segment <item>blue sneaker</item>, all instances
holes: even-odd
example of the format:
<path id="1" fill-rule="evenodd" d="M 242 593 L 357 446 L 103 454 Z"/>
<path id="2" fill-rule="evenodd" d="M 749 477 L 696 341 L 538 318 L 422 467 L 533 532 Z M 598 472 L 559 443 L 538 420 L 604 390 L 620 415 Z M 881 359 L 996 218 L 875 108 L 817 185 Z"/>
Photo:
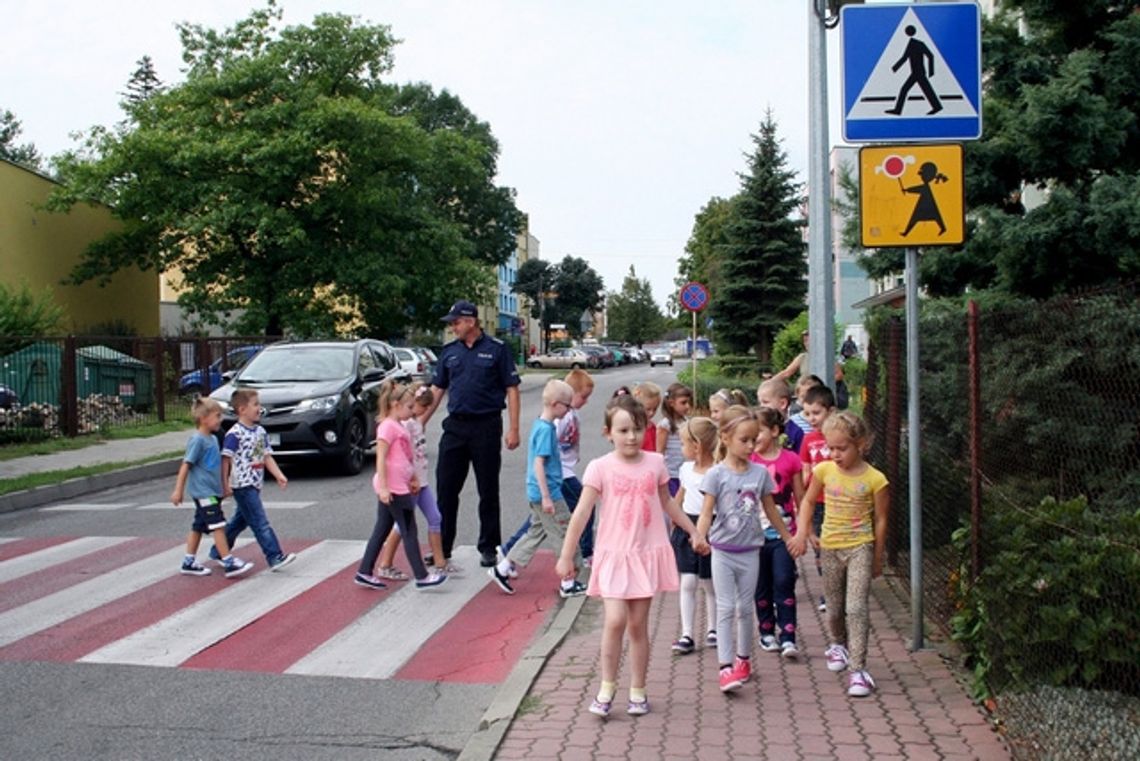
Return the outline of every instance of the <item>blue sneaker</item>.
<path id="1" fill-rule="evenodd" d="M 275 562 L 270 564 L 270 570 L 273 572 L 279 571 L 284 567 L 295 561 L 297 557 L 295 553 L 288 553 Z"/>
<path id="2" fill-rule="evenodd" d="M 197 576 L 205 576 L 211 574 L 211 570 L 201 565 L 195 560 L 191 561 L 184 561 L 181 566 L 180 571 L 181 574 Z"/>

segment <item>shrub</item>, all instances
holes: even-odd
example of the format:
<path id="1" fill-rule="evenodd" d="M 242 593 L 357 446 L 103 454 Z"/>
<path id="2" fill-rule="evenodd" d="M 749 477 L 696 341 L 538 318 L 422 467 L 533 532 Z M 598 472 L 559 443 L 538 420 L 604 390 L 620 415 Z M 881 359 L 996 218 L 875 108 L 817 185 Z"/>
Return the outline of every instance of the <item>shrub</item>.
<path id="1" fill-rule="evenodd" d="M 1106 689 L 1140 696 L 1140 607 L 1136 603 L 1136 590 L 1140 588 L 1140 512 L 1094 510 L 1082 496 L 1065 502 L 1047 498 L 1031 511 L 1010 503 L 988 504 L 982 526 L 984 570 L 972 586 L 961 581 L 960 611 L 951 620 L 953 637 L 966 647 L 974 674 L 974 691 L 980 698 L 1012 686 L 1044 685 Z M 962 528 L 954 534 L 955 545 L 966 557 L 969 547 L 969 532 Z"/>

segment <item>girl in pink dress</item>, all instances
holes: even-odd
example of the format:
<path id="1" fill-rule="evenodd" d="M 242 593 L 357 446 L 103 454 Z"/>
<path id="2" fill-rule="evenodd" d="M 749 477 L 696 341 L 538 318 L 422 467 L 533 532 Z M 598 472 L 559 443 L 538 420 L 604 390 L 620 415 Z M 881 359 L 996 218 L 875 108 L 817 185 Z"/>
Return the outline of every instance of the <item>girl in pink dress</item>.
<path id="1" fill-rule="evenodd" d="M 645 689 L 649 653 L 648 616 L 653 596 L 659 592 L 678 590 L 679 582 L 674 555 L 661 514 L 662 510 L 692 538 L 697 528 L 669 496 L 668 475 L 662 455 L 642 450 L 641 445 L 648 420 L 644 406 L 630 395 L 612 399 L 605 413 L 605 435 L 613 444 L 615 451 L 588 464 L 583 479 L 584 489 L 569 524 L 555 572 L 562 577 L 573 575 L 576 544 L 599 499 L 603 500 L 597 527 L 593 565 L 587 595 L 603 597 L 604 621 L 601 649 L 602 685 L 589 710 L 602 717 L 608 716 L 614 699 L 623 635 L 628 634 L 630 645 L 631 681 L 627 713 L 638 716 L 649 712 Z M 694 549 L 703 554 L 709 551 L 705 543 L 694 543 Z"/>

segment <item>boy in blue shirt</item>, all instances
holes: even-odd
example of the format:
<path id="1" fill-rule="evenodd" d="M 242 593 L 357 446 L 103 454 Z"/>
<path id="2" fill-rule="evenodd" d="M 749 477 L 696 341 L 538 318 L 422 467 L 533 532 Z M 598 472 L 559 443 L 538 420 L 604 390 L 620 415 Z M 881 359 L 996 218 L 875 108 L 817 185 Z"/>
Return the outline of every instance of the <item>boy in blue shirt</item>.
<path id="1" fill-rule="evenodd" d="M 221 507 L 221 496 L 224 492 L 221 474 L 221 458 L 215 434 L 221 425 L 222 411 L 219 402 L 209 398 L 199 397 L 193 403 L 191 411 L 196 423 L 197 430 L 188 441 L 186 453 L 180 467 L 171 500 L 175 506 L 180 505 L 186 491 L 195 505 L 195 515 L 187 541 L 186 553 L 180 570 L 182 574 L 198 576 L 210 575 L 211 571 L 197 562 L 196 557 L 202 534 L 212 534 L 216 549 L 222 560 L 225 576 L 230 579 L 252 570 L 253 564 L 232 555 L 224 531 L 226 520 Z"/>
<path id="2" fill-rule="evenodd" d="M 570 518 L 570 511 L 562 493 L 562 471 L 559 442 L 555 422 L 570 410 L 575 390 L 563 380 L 550 380 L 543 390 L 543 410 L 532 426 L 528 442 L 527 481 L 527 495 L 532 514 L 531 525 L 527 532 L 496 565 L 489 569 L 489 574 L 500 588 L 509 595 L 515 593 L 509 577 L 515 566 L 526 567 L 541 544 L 547 537 L 554 541 L 556 547 L 561 548 Z M 563 598 L 583 595 L 587 588 L 572 575 L 562 579 L 559 592 Z M 579 566 L 580 558 L 575 557 L 575 567 Z"/>

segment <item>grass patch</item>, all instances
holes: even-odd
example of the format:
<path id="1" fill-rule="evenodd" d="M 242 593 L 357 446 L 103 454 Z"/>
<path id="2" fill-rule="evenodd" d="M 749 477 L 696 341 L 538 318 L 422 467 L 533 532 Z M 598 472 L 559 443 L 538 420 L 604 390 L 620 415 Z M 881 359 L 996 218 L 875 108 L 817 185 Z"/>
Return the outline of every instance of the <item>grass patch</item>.
<path id="1" fill-rule="evenodd" d="M 543 707 L 543 703 L 540 697 L 532 695 L 527 695 L 520 702 L 516 715 L 522 716 L 540 711 Z"/>
<path id="2" fill-rule="evenodd" d="M 42 486 L 58 484 L 68 480 L 90 476 L 126 468 L 179 457 L 183 454 L 183 449 L 169 452 L 160 453 L 133 461 L 104 463 L 88 466 L 82 466 L 64 470 L 46 471 L 13 478 L 0 479 L 0 495 L 26 490 Z"/>
<path id="3" fill-rule="evenodd" d="M 105 440 L 144 438 L 170 432 L 187 431 L 194 426 L 189 418 L 134 426 L 110 428 L 100 433 L 81 436 L 73 438 L 63 437 L 48 438 L 36 441 L 6 444 L 0 447 L 0 461 L 4 461 L 27 456 L 42 455 L 85 448 Z"/>

